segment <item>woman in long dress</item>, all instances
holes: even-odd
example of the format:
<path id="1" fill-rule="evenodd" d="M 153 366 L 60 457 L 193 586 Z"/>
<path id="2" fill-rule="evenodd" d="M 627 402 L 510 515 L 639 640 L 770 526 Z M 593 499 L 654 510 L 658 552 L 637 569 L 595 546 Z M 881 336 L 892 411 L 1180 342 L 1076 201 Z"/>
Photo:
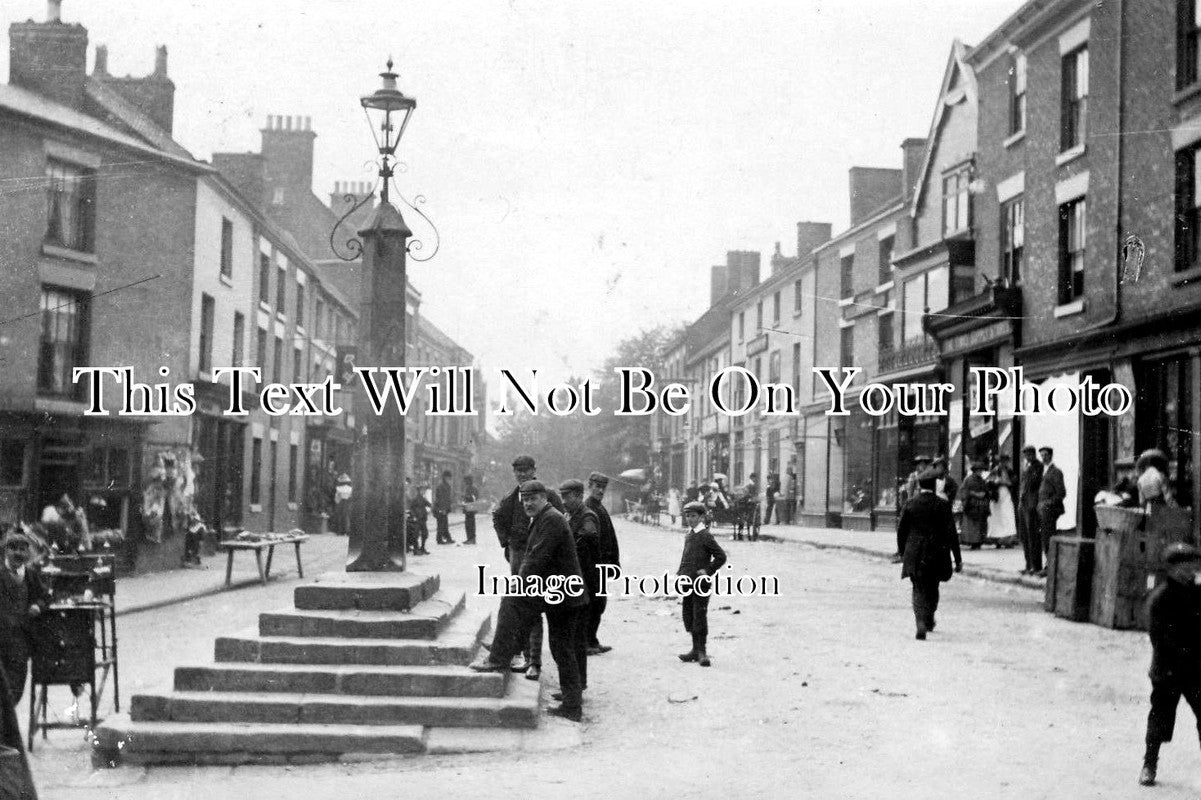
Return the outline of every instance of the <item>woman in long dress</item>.
<path id="1" fill-rule="evenodd" d="M 971 466 L 971 472 L 964 480 L 958 494 L 963 502 L 963 517 L 960 528 L 960 541 L 974 549 L 979 549 L 985 540 L 990 513 L 989 488 L 984 476 L 985 464 L 975 461 Z"/>
<path id="2" fill-rule="evenodd" d="M 1006 455 L 1002 455 L 999 462 L 989 475 L 988 480 L 991 490 L 990 514 L 988 520 L 988 536 L 998 547 L 1013 546 L 1017 538 L 1015 507 L 1013 502 L 1012 493 L 1014 474 L 1009 464 L 1010 458 Z"/>

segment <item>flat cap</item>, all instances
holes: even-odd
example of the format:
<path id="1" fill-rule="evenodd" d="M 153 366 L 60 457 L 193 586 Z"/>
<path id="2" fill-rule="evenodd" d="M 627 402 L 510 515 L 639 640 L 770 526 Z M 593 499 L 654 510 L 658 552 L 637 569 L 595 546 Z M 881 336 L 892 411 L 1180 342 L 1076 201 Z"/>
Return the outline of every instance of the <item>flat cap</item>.
<path id="1" fill-rule="evenodd" d="M 1022 453 L 1036 453 L 1036 448 L 1032 445 L 1027 445 L 1022 448 Z"/>
<path id="2" fill-rule="evenodd" d="M 705 514 L 707 510 L 703 502 L 696 501 L 690 501 L 684 505 L 682 509 L 684 513 L 694 512 L 703 515 Z"/>
<path id="3" fill-rule="evenodd" d="M 535 480 L 529 480 L 520 485 L 519 493 L 522 495 L 533 494 L 547 494 L 547 490 L 545 486 L 541 481 Z"/>
<path id="4" fill-rule="evenodd" d="M 589 476 L 589 482 L 594 483 L 600 486 L 607 486 L 610 479 L 605 475 L 594 470 Z"/>
<path id="5" fill-rule="evenodd" d="M 535 468 L 535 462 L 533 457 L 528 455 L 523 454 L 517 456 L 512 462 L 511 466 L 514 468 Z"/>
<path id="6" fill-rule="evenodd" d="M 927 463 L 931 462 L 931 456 L 924 454 L 918 454 L 913 459 L 914 463 Z"/>
<path id="7" fill-rule="evenodd" d="M 574 492 L 583 493 L 585 488 L 583 483 L 581 481 L 574 479 L 569 479 L 562 482 L 558 488 L 560 493 L 562 494 Z"/>
<path id="8" fill-rule="evenodd" d="M 1164 562 L 1170 564 L 1182 563 L 1201 559 L 1201 552 L 1191 545 L 1183 542 L 1176 542 L 1168 546 L 1164 549 L 1162 557 Z"/>

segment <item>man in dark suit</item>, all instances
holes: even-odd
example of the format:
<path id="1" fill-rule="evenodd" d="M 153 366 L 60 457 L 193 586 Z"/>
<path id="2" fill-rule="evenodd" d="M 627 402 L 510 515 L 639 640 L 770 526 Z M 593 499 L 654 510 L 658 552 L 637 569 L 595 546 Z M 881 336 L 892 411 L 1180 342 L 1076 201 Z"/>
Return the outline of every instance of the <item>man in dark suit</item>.
<path id="1" fill-rule="evenodd" d="M 48 604 L 49 598 L 36 567 L 32 564 L 33 542 L 23 531 L 13 530 L 5 535 L 3 541 L 3 561 L 0 565 L 0 668 L 5 672 L 13 707 L 17 704 L 23 693 L 32 649 L 31 626 Z"/>
<path id="2" fill-rule="evenodd" d="M 1043 553 L 1040 527 L 1037 509 L 1038 495 L 1043 475 L 1043 466 L 1037 459 L 1036 450 L 1031 444 L 1022 449 L 1024 464 L 1020 479 L 1018 519 L 1026 564 L 1022 574 L 1035 574 L 1042 570 Z"/>
<path id="3" fill-rule="evenodd" d="M 582 719 L 582 687 L 575 646 L 583 618 L 581 611 L 588 603 L 586 595 L 564 597 L 560 602 L 552 603 L 541 597 L 507 597 L 503 599 L 497 621 L 497 627 L 489 657 L 471 664 L 470 668 L 479 672 L 504 671 L 525 638 L 524 633 L 545 613 L 547 619 L 551 653 L 559 672 L 561 705 L 547 710 L 549 714 L 577 721 Z M 547 488 L 538 480 L 530 480 L 520 486 L 521 503 L 530 520 L 526 552 L 518 573 L 524 579 L 534 576 L 544 579 L 555 576 L 567 579 L 574 576 L 583 582 L 574 538 L 564 515 L 550 505 Z"/>
<path id="4" fill-rule="evenodd" d="M 444 471 L 434 493 L 433 512 L 436 523 L 436 544 L 447 544 L 454 543 L 449 531 L 449 514 L 452 508 L 452 489 L 451 482 L 452 472 Z"/>
<path id="5" fill-rule="evenodd" d="M 1041 535 L 1042 551 L 1044 555 L 1048 554 L 1051 537 L 1055 535 L 1057 519 L 1065 512 L 1064 502 L 1066 495 L 1066 488 L 1062 471 L 1053 462 L 1053 450 L 1049 447 L 1040 447 L 1038 452 L 1044 468 L 1042 478 L 1039 487 L 1036 507 Z M 1045 575 L 1045 567 L 1038 574 Z"/>
<path id="6" fill-rule="evenodd" d="M 464 485 L 462 498 L 464 506 L 464 524 L 466 537 L 465 544 L 476 545 L 476 531 L 475 522 L 476 512 L 472 508 L 470 504 L 474 503 L 479 499 L 477 490 L 474 485 L 473 476 L 467 474 L 463 479 Z"/>
<path id="7" fill-rule="evenodd" d="M 530 528 L 530 519 L 524 509 L 519 496 L 519 489 L 522 483 L 536 479 L 536 465 L 532 456 L 520 455 L 511 462 L 516 484 L 511 492 L 502 499 L 492 514 L 493 524 L 506 558 L 509 562 L 512 574 L 518 574 L 525 556 Z M 528 679 L 537 681 L 540 677 L 543 631 L 540 619 L 531 631 L 528 648 L 523 651 L 525 658 L 513 665 L 513 672 L 525 672 Z M 563 512 L 563 504 L 557 493 L 548 489 L 548 501 L 558 511 Z"/>
<path id="8" fill-rule="evenodd" d="M 620 566 L 619 545 L 611 518 L 603 503 L 603 499 L 609 481 L 608 477 L 598 472 L 592 472 L 588 478 L 586 506 L 596 513 L 600 524 L 599 533 L 599 564 L 610 564 Z M 586 632 L 588 655 L 599 655 L 612 650 L 611 646 L 600 644 L 597 636 L 602 617 L 607 606 L 607 597 L 597 597 L 589 607 L 589 616 Z"/>
<path id="9" fill-rule="evenodd" d="M 912 602 L 916 626 L 916 639 L 925 640 L 928 632 L 933 630 L 936 622 L 935 617 L 939 602 L 939 584 L 951 578 L 953 556 L 955 573 L 962 570 L 962 558 L 950 504 L 935 494 L 938 477 L 932 470 L 920 475 L 918 482 L 918 495 L 907 503 L 898 522 L 898 534 L 904 553 L 902 577 L 912 579 Z"/>
<path id="10" fill-rule="evenodd" d="M 582 482 L 573 479 L 560 483 L 559 490 L 566 509 L 569 526 L 575 542 L 577 556 L 586 587 L 589 606 L 580 610 L 582 617 L 578 626 L 575 647 L 582 688 L 587 688 L 587 628 L 590 617 L 590 605 L 596 600 L 600 587 L 599 575 L 596 566 L 599 561 L 599 537 L 600 523 L 596 512 L 584 503 L 585 486 Z"/>

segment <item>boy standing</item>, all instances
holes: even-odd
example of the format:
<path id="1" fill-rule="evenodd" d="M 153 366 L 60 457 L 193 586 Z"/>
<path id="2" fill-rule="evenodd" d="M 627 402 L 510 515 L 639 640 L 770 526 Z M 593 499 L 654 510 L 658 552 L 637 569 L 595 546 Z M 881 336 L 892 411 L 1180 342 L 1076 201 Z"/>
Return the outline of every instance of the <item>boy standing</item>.
<path id="1" fill-rule="evenodd" d="M 713 576 L 725 564 L 727 557 L 724 551 L 716 542 L 705 522 L 705 507 L 703 503 L 693 501 L 684 506 L 684 518 L 689 531 L 686 536 L 680 565 L 677 574 L 691 576 L 695 581 L 703 576 Z M 693 645 L 690 651 L 678 656 L 682 662 L 697 662 L 703 667 L 709 667 L 711 663 L 706 651 L 706 642 L 708 630 L 707 615 L 709 596 L 691 591 L 682 598 L 682 611 L 685 630 L 691 634 Z"/>
<path id="2" fill-rule="evenodd" d="M 3 553 L 0 563 L 0 667 L 5 674 L 14 708 L 23 694 L 32 647 L 30 632 L 32 620 L 41 615 L 50 600 L 40 581 L 40 574 L 32 562 L 33 554 L 32 540 L 23 532 L 14 528 L 3 537 Z"/>

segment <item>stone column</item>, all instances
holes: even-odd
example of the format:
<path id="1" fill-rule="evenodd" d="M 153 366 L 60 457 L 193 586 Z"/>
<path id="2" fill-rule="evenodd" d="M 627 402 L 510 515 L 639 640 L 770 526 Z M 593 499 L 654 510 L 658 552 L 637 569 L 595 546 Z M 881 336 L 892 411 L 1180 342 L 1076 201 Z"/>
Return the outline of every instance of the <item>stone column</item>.
<path id="1" fill-rule="evenodd" d="M 405 419 L 392 403 L 379 416 L 373 413 L 360 382 L 356 379 L 354 406 L 358 428 L 354 453 L 352 511 L 346 572 L 395 572 L 405 570 Z M 389 203 L 380 203 L 364 229 L 359 232 L 363 242 L 357 364 L 362 367 L 404 367 L 407 289 L 406 268 L 406 246 L 411 233 L 398 210 Z M 383 380 L 376 382 L 382 392 Z"/>

